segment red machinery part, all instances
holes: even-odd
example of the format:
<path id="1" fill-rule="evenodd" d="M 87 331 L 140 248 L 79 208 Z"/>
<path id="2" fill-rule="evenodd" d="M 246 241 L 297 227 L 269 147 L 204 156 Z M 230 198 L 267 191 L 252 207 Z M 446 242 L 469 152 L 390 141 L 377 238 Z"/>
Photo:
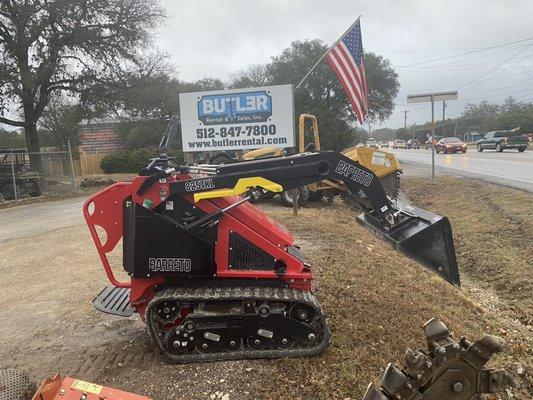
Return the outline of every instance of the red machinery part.
<path id="1" fill-rule="evenodd" d="M 129 197 L 137 204 L 142 205 L 148 202 L 150 208 L 156 207 L 169 193 L 169 184 L 179 179 L 188 179 L 189 175 L 180 174 L 157 181 L 142 197 L 136 194 L 147 177 L 143 176 L 136 177 L 132 182 L 117 183 L 93 195 L 84 203 L 83 212 L 97 250 L 109 281 L 116 287 L 131 288 L 131 302 L 142 317 L 146 303 L 153 295 L 154 286 L 164 281 L 160 275 L 152 278 L 133 278 L 129 281 L 117 281 L 107 257 L 120 241 L 123 235 L 123 203 Z M 294 245 L 294 238 L 283 226 L 252 205 L 245 203 L 227 213 L 218 226 L 218 244 L 215 248 L 216 273 L 219 278 L 252 278 L 275 279 L 280 277 L 273 271 L 230 270 L 228 261 L 229 233 L 236 232 L 249 239 L 260 248 L 267 249 L 272 256 L 286 264 L 287 269 L 283 277 L 291 287 L 310 291 L 312 278 L 310 270 L 304 266 L 303 262 L 287 252 L 287 248 Z M 200 201 L 194 204 L 208 214 L 229 206 L 239 199 L 236 197 L 226 197 Z M 98 235 L 97 227 L 105 231 L 105 239 Z M 192 195 L 184 195 L 186 200 L 193 203 Z"/>
<path id="2" fill-rule="evenodd" d="M 110 253 L 121 239 L 123 234 L 123 216 L 122 209 L 124 200 L 131 195 L 131 182 L 121 182 L 110 186 L 88 198 L 83 206 L 83 213 L 107 276 L 110 282 L 117 287 L 131 287 L 131 282 L 120 282 L 115 278 L 107 257 L 107 253 Z M 98 235 L 97 227 L 100 227 L 105 232 L 105 240 Z"/>
<path id="3" fill-rule="evenodd" d="M 69 377 L 62 379 L 59 373 L 53 377 L 46 379 L 41 385 L 31 400 L 151 400 L 148 397 L 134 394 L 116 389 L 87 382 Z"/>

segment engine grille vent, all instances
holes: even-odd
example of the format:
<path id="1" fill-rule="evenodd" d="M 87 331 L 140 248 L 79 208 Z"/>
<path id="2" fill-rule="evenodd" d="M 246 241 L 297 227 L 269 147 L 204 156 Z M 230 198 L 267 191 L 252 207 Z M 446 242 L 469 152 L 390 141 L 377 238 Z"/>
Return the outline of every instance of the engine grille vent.
<path id="1" fill-rule="evenodd" d="M 229 269 L 250 270 L 273 270 L 275 265 L 275 259 L 270 255 L 255 245 L 239 234 L 232 232 L 229 236 L 230 240 L 229 259 Z"/>

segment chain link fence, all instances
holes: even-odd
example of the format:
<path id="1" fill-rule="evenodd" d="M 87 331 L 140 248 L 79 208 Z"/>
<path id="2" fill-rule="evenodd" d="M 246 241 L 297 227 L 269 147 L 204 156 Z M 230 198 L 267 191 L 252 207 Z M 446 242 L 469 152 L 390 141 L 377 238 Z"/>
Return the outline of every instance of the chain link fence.
<path id="1" fill-rule="evenodd" d="M 38 197 L 44 194 L 58 194 L 71 192 L 76 190 L 75 174 L 74 170 L 72 150 L 69 143 L 68 151 L 55 151 L 55 150 L 32 153 L 28 152 L 24 149 L 12 149 L 0 148 L 0 201 L 9 201 L 18 200 L 30 197 Z M 31 169 L 32 159 L 34 162 L 40 157 L 42 167 L 41 171 L 36 171 Z"/>

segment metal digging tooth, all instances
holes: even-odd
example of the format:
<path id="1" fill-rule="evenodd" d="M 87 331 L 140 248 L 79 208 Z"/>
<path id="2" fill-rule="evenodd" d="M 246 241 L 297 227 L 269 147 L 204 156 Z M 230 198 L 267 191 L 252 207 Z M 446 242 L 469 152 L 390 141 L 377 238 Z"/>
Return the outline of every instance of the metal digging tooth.
<path id="1" fill-rule="evenodd" d="M 489 369 L 484 366 L 492 355 L 503 350 L 505 341 L 499 337 L 488 335 L 474 343 L 465 338 L 455 341 L 446 325 L 437 319 L 431 319 L 423 327 L 428 347 L 428 351 L 406 349 L 405 358 L 405 365 L 401 369 L 392 363 L 388 365 L 385 372 L 380 387 L 370 383 L 362 400 L 384 400 L 388 399 L 403 400 L 438 400 L 442 399 L 465 400 L 476 400 L 481 399 L 483 394 L 494 393 L 516 385 L 515 379 L 503 370 Z"/>

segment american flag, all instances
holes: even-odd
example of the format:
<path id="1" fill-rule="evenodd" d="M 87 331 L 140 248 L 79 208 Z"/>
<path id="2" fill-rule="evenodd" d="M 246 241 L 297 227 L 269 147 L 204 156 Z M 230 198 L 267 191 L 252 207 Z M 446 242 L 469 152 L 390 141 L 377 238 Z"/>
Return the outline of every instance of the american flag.
<path id="1" fill-rule="evenodd" d="M 327 63 L 337 76 L 341 83 L 345 91 L 360 124 L 364 123 L 368 110 L 368 93 L 365 74 L 361 29 L 359 19 L 355 24 L 337 43 L 327 54 Z"/>

